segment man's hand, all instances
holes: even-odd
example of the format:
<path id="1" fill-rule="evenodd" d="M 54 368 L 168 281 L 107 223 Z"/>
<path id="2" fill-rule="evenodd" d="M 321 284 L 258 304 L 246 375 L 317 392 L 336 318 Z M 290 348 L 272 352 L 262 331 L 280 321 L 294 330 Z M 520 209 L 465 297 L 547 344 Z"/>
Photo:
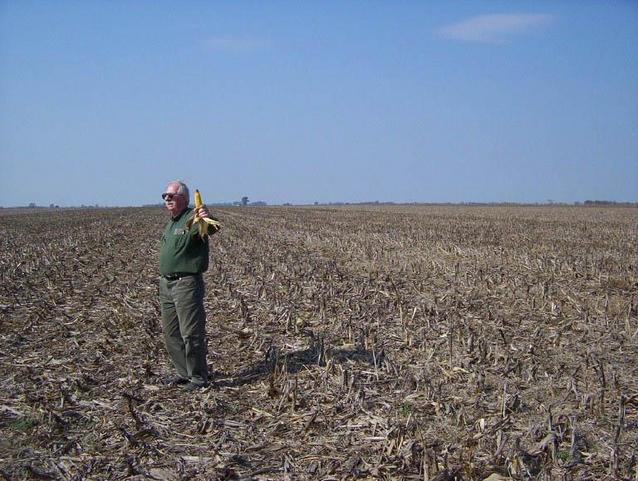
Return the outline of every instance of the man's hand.
<path id="1" fill-rule="evenodd" d="M 221 224 L 215 219 L 210 217 L 207 207 L 203 204 L 199 190 L 195 190 L 195 194 L 194 198 L 195 204 L 193 211 L 193 215 L 186 223 L 187 228 L 190 229 L 193 224 L 198 223 L 198 233 L 202 239 L 206 239 L 208 235 L 216 232 L 221 228 Z"/>
<path id="2" fill-rule="evenodd" d="M 203 218 L 209 218 L 210 214 L 206 205 L 201 205 L 199 208 L 195 209 L 195 213 L 198 217 Z"/>

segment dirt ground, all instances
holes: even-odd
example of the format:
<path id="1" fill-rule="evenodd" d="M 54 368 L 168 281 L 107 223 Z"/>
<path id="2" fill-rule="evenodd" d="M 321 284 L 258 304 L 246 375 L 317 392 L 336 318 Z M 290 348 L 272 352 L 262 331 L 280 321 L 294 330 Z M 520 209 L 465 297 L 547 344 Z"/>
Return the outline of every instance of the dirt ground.
<path id="1" fill-rule="evenodd" d="M 214 377 L 209 388 L 192 394 L 161 383 L 171 372 L 161 334 L 158 299 L 158 236 L 167 216 L 160 208 L 0 210 L 0 479 L 117 480 L 121 479 L 302 480 L 386 479 L 391 480 L 637 480 L 638 472 L 638 207 L 378 206 L 327 207 L 244 207 L 212 209 L 225 227 L 211 239 L 211 267 L 205 274 L 209 365 Z"/>

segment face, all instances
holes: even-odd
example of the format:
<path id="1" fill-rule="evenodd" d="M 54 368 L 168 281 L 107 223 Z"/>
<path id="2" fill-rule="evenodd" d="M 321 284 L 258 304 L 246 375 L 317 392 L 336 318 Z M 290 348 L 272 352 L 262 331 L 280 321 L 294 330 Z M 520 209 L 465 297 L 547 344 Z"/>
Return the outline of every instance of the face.
<path id="1" fill-rule="evenodd" d="M 162 197 L 164 198 L 165 206 L 173 218 L 178 215 L 186 208 L 188 203 L 188 199 L 185 199 L 182 195 L 176 194 L 179 188 L 179 184 L 168 184 L 168 185 Z"/>

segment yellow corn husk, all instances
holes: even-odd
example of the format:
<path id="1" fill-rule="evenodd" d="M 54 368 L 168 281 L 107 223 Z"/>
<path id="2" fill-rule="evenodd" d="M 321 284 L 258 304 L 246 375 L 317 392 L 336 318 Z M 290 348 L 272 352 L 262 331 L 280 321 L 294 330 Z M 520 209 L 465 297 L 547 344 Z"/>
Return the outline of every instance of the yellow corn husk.
<path id="1" fill-rule="evenodd" d="M 196 211 L 203 205 L 201 194 L 196 188 L 194 196 L 195 212 L 192 217 L 188 220 L 186 225 L 189 229 L 193 224 L 198 223 L 198 230 L 199 234 L 202 239 L 206 239 L 208 235 L 208 225 L 214 226 L 217 230 L 221 227 L 221 223 L 213 219 L 200 217 L 198 216 Z"/>

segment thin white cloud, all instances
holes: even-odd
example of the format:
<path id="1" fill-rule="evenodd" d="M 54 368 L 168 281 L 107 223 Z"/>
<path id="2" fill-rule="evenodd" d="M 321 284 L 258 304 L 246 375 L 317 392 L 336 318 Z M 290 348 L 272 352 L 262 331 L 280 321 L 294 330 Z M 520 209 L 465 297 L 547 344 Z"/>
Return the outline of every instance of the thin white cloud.
<path id="1" fill-rule="evenodd" d="M 233 36 L 214 36 L 207 38 L 204 42 L 204 47 L 208 50 L 212 51 L 231 52 L 237 53 L 254 51 L 260 47 L 259 43 L 251 39 L 243 37 Z"/>
<path id="2" fill-rule="evenodd" d="M 445 26 L 436 31 L 444 37 L 457 40 L 488 43 L 503 43 L 507 41 L 511 35 L 526 33 L 549 24 L 555 18 L 551 15 L 543 14 L 492 14 L 476 16 L 463 21 Z"/>

